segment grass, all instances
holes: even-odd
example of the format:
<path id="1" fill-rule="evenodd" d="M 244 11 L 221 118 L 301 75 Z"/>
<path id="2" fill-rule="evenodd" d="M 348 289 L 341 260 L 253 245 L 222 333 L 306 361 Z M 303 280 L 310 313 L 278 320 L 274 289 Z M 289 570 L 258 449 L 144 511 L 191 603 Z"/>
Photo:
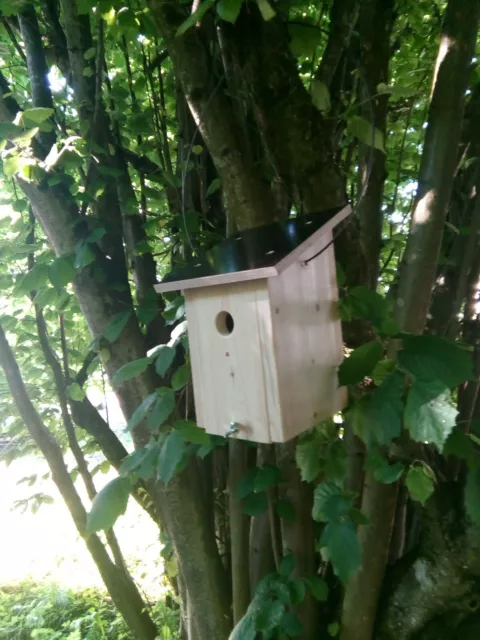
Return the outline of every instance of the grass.
<path id="1" fill-rule="evenodd" d="M 76 590 L 64 588 L 54 583 L 45 583 L 37 584 L 28 580 L 14 584 L 0 586 L 0 640 L 134 640 L 126 625 L 109 598 L 105 593 L 95 588 Z M 151 614 L 158 627 L 159 640 L 178 640 L 179 615 L 177 611 L 169 608 L 163 600 L 152 605 Z"/>

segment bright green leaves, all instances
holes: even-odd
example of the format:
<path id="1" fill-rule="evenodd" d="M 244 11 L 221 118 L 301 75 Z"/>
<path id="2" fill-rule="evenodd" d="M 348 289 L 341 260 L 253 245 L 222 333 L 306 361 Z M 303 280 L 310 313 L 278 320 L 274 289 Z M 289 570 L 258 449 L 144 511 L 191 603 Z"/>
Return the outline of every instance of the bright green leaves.
<path id="1" fill-rule="evenodd" d="M 458 411 L 452 406 L 450 399 L 450 393 L 440 381 L 419 381 L 414 382 L 409 392 L 407 402 L 405 414 L 405 421 L 411 436 L 415 441 L 435 444 L 438 450 L 442 452 L 444 444 L 455 425 Z"/>
<path id="2" fill-rule="evenodd" d="M 199 4 L 197 9 L 183 22 L 177 30 L 177 36 L 181 36 L 187 31 L 201 21 L 206 12 L 215 4 L 215 0 L 202 0 Z"/>
<path id="3" fill-rule="evenodd" d="M 73 261 L 69 256 L 57 258 L 49 267 L 49 271 L 48 273 L 50 281 L 57 290 L 64 288 L 67 284 L 73 281 L 76 275 L 76 270 L 73 264 Z"/>
<path id="4" fill-rule="evenodd" d="M 327 523 L 326 524 L 319 542 L 323 554 L 332 564 L 333 570 L 342 582 L 346 583 L 359 568 L 361 559 L 361 551 L 357 536 L 353 519 L 356 511 L 353 506 L 354 496 L 344 491 L 339 486 L 325 482 L 318 485 L 315 489 L 312 515 L 315 520 Z"/>
<path id="5" fill-rule="evenodd" d="M 353 496 L 344 492 L 341 488 L 334 484 L 327 482 L 322 482 L 315 488 L 314 497 L 314 503 L 312 512 L 312 516 L 316 521 L 325 522 L 342 519 L 348 517 L 353 506 Z"/>
<path id="6" fill-rule="evenodd" d="M 470 352 L 456 344 L 434 336 L 415 336 L 403 334 L 403 348 L 398 355 L 398 364 L 391 360 L 381 360 L 381 342 L 371 341 L 354 350 L 339 368 L 339 383 L 353 385 L 362 381 L 369 374 L 378 387 L 355 397 L 349 413 L 355 433 L 370 447 L 374 445 L 387 445 L 400 436 L 402 425 L 406 427 L 415 441 L 433 444 L 441 451 L 456 422 L 457 412 L 450 399 L 450 389 L 464 381 L 472 378 L 472 365 Z M 354 295 L 350 302 L 350 308 L 356 308 L 356 314 L 370 316 L 377 325 L 383 325 L 385 321 L 381 307 L 376 297 L 362 294 L 359 300 Z"/>
<path id="7" fill-rule="evenodd" d="M 465 490 L 465 506 L 467 513 L 474 523 L 480 526 L 480 465 L 477 464 L 471 468 L 468 474 Z"/>
<path id="8" fill-rule="evenodd" d="M 54 110 L 52 108 L 37 107 L 24 110 L 21 114 L 21 120 L 26 127 L 34 127 L 39 125 L 45 122 L 54 114 Z"/>
<path id="9" fill-rule="evenodd" d="M 350 415 L 355 433 L 370 447 L 376 444 L 387 445 L 400 435 L 401 431 L 404 409 L 404 376 L 398 372 L 393 372 L 383 381 L 379 388 L 375 390 L 373 394 L 361 398 L 355 401 L 351 410 Z"/>
<path id="10" fill-rule="evenodd" d="M 358 139 L 362 143 L 368 146 L 371 146 L 385 153 L 384 136 L 380 130 L 372 126 L 372 124 L 360 116 L 354 115 L 347 122 L 347 130 L 350 135 Z"/>
<path id="11" fill-rule="evenodd" d="M 173 375 L 171 381 L 172 388 L 176 391 L 181 390 L 188 382 L 190 378 L 190 368 L 188 364 L 184 364 L 177 369 Z"/>
<path id="12" fill-rule="evenodd" d="M 130 308 L 120 312 L 113 317 L 108 324 L 103 333 L 103 336 L 110 342 L 115 342 L 120 336 L 123 330 L 127 324 L 131 317 L 133 312 Z"/>
<path id="13" fill-rule="evenodd" d="M 472 379 L 472 361 L 470 352 L 456 344 L 435 336 L 413 336 L 405 335 L 403 339 L 403 348 L 398 357 L 399 364 L 411 377 L 413 382 L 408 395 L 405 416 L 405 422 L 413 439 L 420 442 L 435 444 L 440 452 L 444 445 L 455 424 L 457 413 L 450 400 L 450 388 L 455 387 L 465 380 Z"/>
<path id="14" fill-rule="evenodd" d="M 261 14 L 264 20 L 267 21 L 271 20 L 276 14 L 276 12 L 268 0 L 256 0 Z"/>
<path id="15" fill-rule="evenodd" d="M 143 421 L 154 404 L 158 399 L 158 394 L 155 392 L 146 397 L 142 402 L 135 410 L 127 425 L 127 429 L 131 431 Z"/>
<path id="16" fill-rule="evenodd" d="M 303 632 L 302 625 L 296 614 L 289 610 L 293 606 L 300 604 L 305 598 L 306 590 L 309 586 L 307 580 L 291 575 L 294 567 L 294 557 L 290 555 L 282 559 L 279 573 L 268 574 L 258 583 L 255 594 L 244 617 L 239 622 L 230 636 L 230 640 L 257 640 L 259 632 L 263 638 L 284 638 L 301 637 Z M 319 591 L 318 583 L 313 586 Z"/>
<path id="17" fill-rule="evenodd" d="M 76 401 L 81 402 L 85 399 L 86 395 L 85 392 L 79 384 L 75 382 L 70 385 L 67 390 L 69 396 L 72 400 Z"/>
<path id="18" fill-rule="evenodd" d="M 404 369 L 415 379 L 420 379 L 426 381 L 441 381 L 446 389 L 455 387 L 464 381 L 473 379 L 471 352 L 454 343 L 435 336 L 423 335 L 424 336 L 403 335 L 403 347 L 398 356 L 399 365 Z"/>
<path id="19" fill-rule="evenodd" d="M 97 495 L 93 501 L 91 509 L 87 519 L 87 535 L 94 533 L 101 530 L 107 530 L 112 527 L 120 515 L 125 513 L 132 485 L 129 479 L 125 477 L 117 477 L 106 485 Z"/>
<path id="20" fill-rule="evenodd" d="M 399 480 L 405 470 L 404 466 L 398 462 L 391 464 L 377 451 L 375 449 L 368 457 L 366 461 L 366 468 L 372 469 L 375 480 L 383 484 L 392 484 L 398 480 Z"/>
<path id="21" fill-rule="evenodd" d="M 241 9 L 244 0 L 219 0 L 216 7 L 217 13 L 221 19 L 231 23 L 235 23 L 237 19 Z"/>
<path id="22" fill-rule="evenodd" d="M 366 287 L 359 286 L 349 290 L 344 299 L 340 302 L 339 307 L 341 318 L 346 321 L 357 319 L 369 321 L 380 336 L 389 337 L 396 335 L 399 331 L 397 326 L 392 317 L 392 311 L 390 302 L 378 293 Z"/>
<path id="23" fill-rule="evenodd" d="M 340 386 L 349 385 L 354 385 L 362 381 L 366 375 L 371 374 L 378 362 L 383 357 L 383 346 L 378 340 L 374 340 L 364 344 L 354 350 L 341 364 L 338 371 L 338 377 Z"/>
<path id="24" fill-rule="evenodd" d="M 167 345 L 161 345 L 155 352 L 155 370 L 159 376 L 163 377 L 173 362 L 176 353 L 174 348 Z"/>
<path id="25" fill-rule="evenodd" d="M 172 431 L 167 436 L 161 448 L 158 459 L 157 468 L 157 478 L 167 484 L 172 479 L 181 463 L 182 463 L 186 452 L 186 443 L 178 431 Z"/>
<path id="26" fill-rule="evenodd" d="M 344 441 L 338 438 L 338 429 L 333 422 L 326 421 L 311 432 L 301 436 L 297 442 L 296 451 L 296 464 L 300 471 L 302 480 L 306 482 L 314 482 L 321 472 L 333 482 L 342 482 L 345 473 L 346 455 Z"/>
<path id="27" fill-rule="evenodd" d="M 178 420 L 173 425 L 173 429 L 179 433 L 186 442 L 198 445 L 207 445 L 210 443 L 211 439 L 204 429 L 200 428 L 193 421 L 183 420 Z"/>
<path id="28" fill-rule="evenodd" d="M 331 522 L 327 524 L 321 536 L 320 543 L 324 554 L 331 563 L 335 574 L 345 585 L 360 567 L 361 559 L 361 548 L 357 536 L 354 524 L 349 521 Z"/>
<path id="29" fill-rule="evenodd" d="M 434 487 L 435 477 L 433 471 L 425 463 L 419 463 L 410 467 L 406 477 L 405 483 L 412 499 L 417 501 L 424 505 L 434 491 Z"/>
<path id="30" fill-rule="evenodd" d="M 120 368 L 114 375 L 112 379 L 112 383 L 115 387 L 120 384 L 138 376 L 143 373 L 147 369 L 150 364 L 150 358 L 142 358 L 130 362 Z"/>

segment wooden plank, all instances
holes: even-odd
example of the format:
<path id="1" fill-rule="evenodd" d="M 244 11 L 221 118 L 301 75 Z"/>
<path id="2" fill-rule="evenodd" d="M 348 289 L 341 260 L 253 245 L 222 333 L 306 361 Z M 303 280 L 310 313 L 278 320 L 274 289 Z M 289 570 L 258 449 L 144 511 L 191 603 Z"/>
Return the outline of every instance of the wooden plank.
<path id="1" fill-rule="evenodd" d="M 270 310 L 266 280 L 260 280 L 232 285 L 223 285 L 201 289 L 192 289 L 185 292 L 197 422 L 209 433 L 225 436 L 231 422 L 240 424 L 239 438 L 266 443 L 271 442 L 270 432 L 281 433 L 278 391 L 278 386 L 272 351 L 272 334 Z M 219 315 L 223 312 L 229 313 L 233 319 L 233 331 L 229 333 L 220 319 L 220 328 L 224 329 L 223 335 L 219 330 Z"/>
<path id="2" fill-rule="evenodd" d="M 343 358 L 341 324 L 337 314 L 336 303 L 338 295 L 333 244 L 308 264 L 303 263 L 307 256 L 303 256 L 277 277 L 268 281 L 272 310 L 273 334 L 285 436 L 287 440 L 310 428 L 320 421 L 338 412 L 344 405 L 346 397 L 345 390 L 338 387 L 336 370 Z M 332 239 L 331 231 L 317 239 L 317 244 L 308 248 L 309 256 L 326 247 Z"/>
<path id="3" fill-rule="evenodd" d="M 172 291 L 183 290 L 230 284 L 255 280 L 262 280 L 277 275 L 277 270 L 275 266 L 272 266 L 259 269 L 210 275 L 198 278 L 194 278 L 180 281 L 164 282 L 154 285 L 154 289 L 159 293 L 171 292 Z"/>

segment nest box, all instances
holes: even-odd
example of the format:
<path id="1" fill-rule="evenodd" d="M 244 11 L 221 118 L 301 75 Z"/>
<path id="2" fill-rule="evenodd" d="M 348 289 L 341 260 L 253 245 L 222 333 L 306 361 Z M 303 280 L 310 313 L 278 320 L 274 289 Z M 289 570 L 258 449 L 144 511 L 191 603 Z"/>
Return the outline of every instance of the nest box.
<path id="1" fill-rule="evenodd" d="M 241 232 L 218 244 L 203 257 L 171 273 L 155 288 L 157 292 L 184 290 L 188 329 L 197 423 L 212 434 L 234 436 L 263 443 L 285 442 L 342 409 L 345 402 L 345 390 L 338 387 L 337 368 L 343 357 L 341 326 L 336 307 L 338 295 L 332 229 L 352 212 L 347 205 L 343 209 L 290 219 Z"/>

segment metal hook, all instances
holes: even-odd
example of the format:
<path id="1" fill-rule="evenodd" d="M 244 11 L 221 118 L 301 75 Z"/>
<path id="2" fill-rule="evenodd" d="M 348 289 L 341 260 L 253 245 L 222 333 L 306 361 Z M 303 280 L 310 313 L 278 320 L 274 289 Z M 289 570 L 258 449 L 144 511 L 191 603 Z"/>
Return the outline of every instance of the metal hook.
<path id="1" fill-rule="evenodd" d="M 238 433 L 241 427 L 240 423 L 235 422 L 231 422 L 227 430 L 226 435 L 225 437 L 229 438 Z"/>

